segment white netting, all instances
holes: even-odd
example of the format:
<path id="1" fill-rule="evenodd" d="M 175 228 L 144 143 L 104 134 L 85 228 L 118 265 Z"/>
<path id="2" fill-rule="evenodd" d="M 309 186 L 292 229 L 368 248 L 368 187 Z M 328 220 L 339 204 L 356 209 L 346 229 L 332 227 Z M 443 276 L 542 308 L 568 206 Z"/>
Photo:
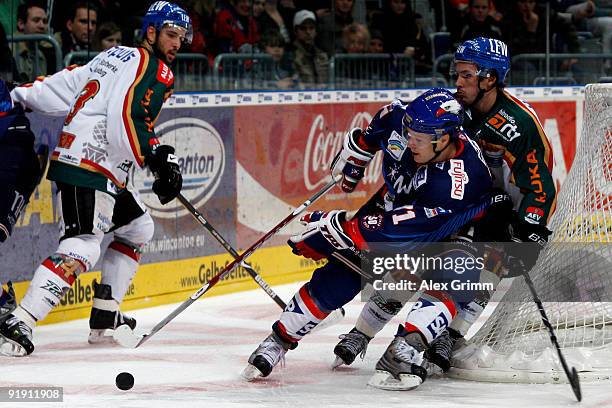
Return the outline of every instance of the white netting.
<path id="1" fill-rule="evenodd" d="M 531 274 L 537 290 L 570 366 L 575 366 L 583 380 L 612 379 L 612 84 L 596 84 L 586 86 L 584 117 L 582 132 L 572 167 L 558 195 L 557 208 L 550 225 L 554 233 Z M 513 284 L 491 316 L 470 341 L 470 345 L 456 354 L 451 375 L 462 378 L 483 381 L 531 382 L 566 382 L 555 351 L 523 278 L 514 279 Z"/>

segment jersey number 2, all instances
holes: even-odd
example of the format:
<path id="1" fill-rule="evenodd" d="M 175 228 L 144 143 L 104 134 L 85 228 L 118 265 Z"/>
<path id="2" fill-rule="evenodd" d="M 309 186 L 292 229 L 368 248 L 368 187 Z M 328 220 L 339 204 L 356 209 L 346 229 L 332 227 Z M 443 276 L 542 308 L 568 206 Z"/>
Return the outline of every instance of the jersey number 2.
<path id="1" fill-rule="evenodd" d="M 64 126 L 68 125 L 74 118 L 75 115 L 84 107 L 85 103 L 94 97 L 98 93 L 100 89 L 100 83 L 96 80 L 91 80 L 85 85 L 79 94 L 77 99 L 66 118 L 64 124 Z"/>

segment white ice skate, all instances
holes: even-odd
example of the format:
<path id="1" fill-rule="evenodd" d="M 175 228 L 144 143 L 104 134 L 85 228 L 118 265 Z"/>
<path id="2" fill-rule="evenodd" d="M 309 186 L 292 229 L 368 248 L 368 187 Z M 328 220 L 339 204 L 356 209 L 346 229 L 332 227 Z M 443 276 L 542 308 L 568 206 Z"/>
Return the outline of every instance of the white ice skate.
<path id="1" fill-rule="evenodd" d="M 394 339 L 376 365 L 376 371 L 367 384 L 373 387 L 386 390 L 399 391 L 411 390 L 417 387 L 424 382 L 427 376 L 427 371 L 422 367 L 424 346 L 418 334 L 409 334 L 412 338 L 408 340 L 404 337 L 399 336 Z"/>

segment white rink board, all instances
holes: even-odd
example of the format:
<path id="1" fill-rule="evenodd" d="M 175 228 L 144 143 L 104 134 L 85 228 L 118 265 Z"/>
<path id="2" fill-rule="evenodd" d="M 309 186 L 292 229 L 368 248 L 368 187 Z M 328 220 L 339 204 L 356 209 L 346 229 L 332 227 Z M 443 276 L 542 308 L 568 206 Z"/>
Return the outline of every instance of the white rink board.
<path id="1" fill-rule="evenodd" d="M 239 375 L 253 349 L 268 333 L 280 310 L 261 290 L 200 299 L 139 349 L 124 349 L 117 346 L 91 346 L 87 344 L 88 324 L 86 320 L 43 326 L 35 331 L 36 351 L 32 356 L 20 359 L 0 358 L 3 367 L 0 386 L 51 385 L 64 387 L 64 403 L 38 403 L 0 404 L 13 407 L 245 407 L 415 407 L 419 408 L 480 407 L 508 408 L 521 407 L 612 407 L 612 387 L 608 384 L 583 384 L 583 402 L 577 406 L 569 385 L 533 385 L 477 383 L 448 379 L 430 379 L 414 392 L 389 392 L 373 389 L 366 386 L 375 364 L 390 340 L 400 319 L 393 321 L 371 344 L 364 362 L 357 360 L 352 367 L 332 373 L 329 368 L 337 335 L 351 330 L 362 305 L 358 298 L 347 305 L 347 316 L 341 323 L 306 337 L 297 349 L 288 353 L 285 368 L 277 368 L 267 380 L 249 384 L 241 381 Z M 148 330 L 177 305 L 168 305 L 133 312 L 141 330 Z M 135 387 L 129 391 L 120 391 L 114 387 L 114 377 L 124 370 L 135 375 Z M 300 284 L 292 284 L 275 288 L 283 299 L 288 300 Z"/>
<path id="2" fill-rule="evenodd" d="M 263 92 L 190 93 L 178 93 L 171 96 L 163 108 L 209 107 L 218 106 L 243 106 L 266 105 L 301 104 L 342 103 L 367 102 L 386 102 L 397 98 L 408 101 L 412 100 L 429 88 L 421 88 L 417 89 L 360 90 L 309 91 Z M 509 87 L 508 89 L 513 95 L 528 101 L 571 100 L 584 97 L 584 87 L 578 86 L 569 86 L 565 87 Z M 453 88 L 448 89 L 454 92 Z"/>

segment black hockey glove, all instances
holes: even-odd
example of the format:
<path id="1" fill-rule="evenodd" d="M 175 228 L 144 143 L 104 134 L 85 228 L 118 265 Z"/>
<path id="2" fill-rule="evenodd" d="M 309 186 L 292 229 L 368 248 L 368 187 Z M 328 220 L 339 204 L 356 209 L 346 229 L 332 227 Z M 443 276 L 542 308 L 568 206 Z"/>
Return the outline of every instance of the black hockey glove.
<path id="1" fill-rule="evenodd" d="M 175 150 L 172 146 L 166 145 L 158 145 L 150 155 L 145 158 L 145 163 L 154 175 L 155 179 L 152 188 L 153 192 L 157 195 L 161 204 L 164 205 L 168 203 L 178 196 L 182 187 L 182 177 L 177 157 L 174 155 Z"/>
<path id="2" fill-rule="evenodd" d="M 506 252 L 506 263 L 509 277 L 521 275 L 523 271 L 529 272 L 536 263 L 541 251 L 545 246 L 549 237 L 552 232 L 542 225 L 532 224 L 520 219 L 515 219 L 511 225 L 510 232 L 513 243 L 508 245 Z"/>

